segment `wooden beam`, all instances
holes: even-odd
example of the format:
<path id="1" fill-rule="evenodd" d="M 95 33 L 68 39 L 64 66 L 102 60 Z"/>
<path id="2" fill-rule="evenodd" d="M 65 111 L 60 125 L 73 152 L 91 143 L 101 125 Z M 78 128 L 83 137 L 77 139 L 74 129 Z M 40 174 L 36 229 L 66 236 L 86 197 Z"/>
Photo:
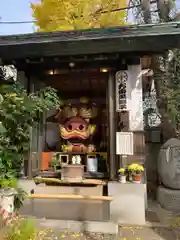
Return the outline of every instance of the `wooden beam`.
<path id="1" fill-rule="evenodd" d="M 28 198 L 37 199 L 70 199 L 77 200 L 75 199 L 80 200 L 92 200 L 97 201 L 95 200 L 104 201 L 112 201 L 113 199 L 113 197 L 109 196 L 89 196 L 83 195 L 67 194 L 56 194 L 58 195 L 54 194 L 31 194 L 33 195 L 28 195 Z"/>

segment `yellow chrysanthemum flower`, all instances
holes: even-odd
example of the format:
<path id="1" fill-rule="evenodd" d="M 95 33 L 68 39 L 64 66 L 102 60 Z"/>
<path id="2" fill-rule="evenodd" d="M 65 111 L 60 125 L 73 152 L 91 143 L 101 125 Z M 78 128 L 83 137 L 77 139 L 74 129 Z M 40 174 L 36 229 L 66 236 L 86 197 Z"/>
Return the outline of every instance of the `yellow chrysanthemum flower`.
<path id="1" fill-rule="evenodd" d="M 125 168 L 121 168 L 117 171 L 120 173 L 124 173 L 125 172 Z"/>
<path id="2" fill-rule="evenodd" d="M 143 172 L 144 171 L 144 167 L 140 164 L 136 163 L 133 163 L 128 166 L 128 171 L 130 172 L 134 172 L 138 171 Z"/>

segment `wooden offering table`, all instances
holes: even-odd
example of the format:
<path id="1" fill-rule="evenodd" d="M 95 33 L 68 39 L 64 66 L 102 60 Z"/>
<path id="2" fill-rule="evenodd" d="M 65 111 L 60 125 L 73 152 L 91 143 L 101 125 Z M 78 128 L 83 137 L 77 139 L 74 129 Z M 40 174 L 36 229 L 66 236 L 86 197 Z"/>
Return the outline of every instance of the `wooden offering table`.
<path id="1" fill-rule="evenodd" d="M 66 180 L 62 180 L 55 178 L 41 178 L 37 177 L 37 179 L 35 176 L 34 181 L 37 184 L 43 183 L 48 184 L 48 183 L 52 184 L 53 183 L 57 185 L 68 185 L 70 184 L 75 185 L 73 184 L 80 185 L 95 185 L 93 186 L 100 185 L 106 185 L 106 181 L 102 180 L 94 179 L 85 179 L 79 180 L 75 179 L 71 179 L 67 181 Z"/>

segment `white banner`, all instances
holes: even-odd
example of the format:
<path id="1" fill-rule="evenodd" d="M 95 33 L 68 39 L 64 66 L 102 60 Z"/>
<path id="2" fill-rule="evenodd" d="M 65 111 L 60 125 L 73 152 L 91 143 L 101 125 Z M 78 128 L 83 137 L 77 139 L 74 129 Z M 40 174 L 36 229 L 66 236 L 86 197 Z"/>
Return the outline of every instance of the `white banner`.
<path id="1" fill-rule="evenodd" d="M 129 130 L 134 132 L 135 131 L 142 131 L 144 130 L 143 121 L 143 98 L 142 100 L 143 94 L 142 80 L 141 71 L 141 65 L 131 65 L 129 66 L 128 67 L 128 74 L 129 76 L 127 84 L 128 99 L 129 119 Z"/>

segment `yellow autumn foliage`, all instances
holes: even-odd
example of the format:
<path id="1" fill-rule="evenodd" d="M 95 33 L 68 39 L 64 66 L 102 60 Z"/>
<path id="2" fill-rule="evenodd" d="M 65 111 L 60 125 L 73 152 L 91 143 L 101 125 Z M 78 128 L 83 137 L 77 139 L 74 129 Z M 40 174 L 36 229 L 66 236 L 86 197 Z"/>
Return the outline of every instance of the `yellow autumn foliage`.
<path id="1" fill-rule="evenodd" d="M 117 11 L 111 11 L 113 10 L 127 7 L 127 0 L 39 0 L 39 3 L 31 3 L 32 14 L 36 22 L 37 30 L 40 31 L 59 31 L 83 29 L 96 28 L 124 25 L 127 10 Z"/>

